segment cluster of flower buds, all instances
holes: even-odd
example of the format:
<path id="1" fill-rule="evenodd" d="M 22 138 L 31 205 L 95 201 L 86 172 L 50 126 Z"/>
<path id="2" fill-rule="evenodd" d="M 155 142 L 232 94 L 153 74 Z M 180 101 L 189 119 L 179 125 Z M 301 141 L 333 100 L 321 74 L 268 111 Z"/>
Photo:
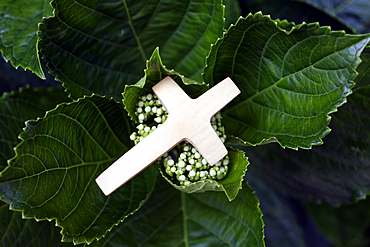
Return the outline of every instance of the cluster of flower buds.
<path id="1" fill-rule="evenodd" d="M 228 171 L 229 158 L 227 154 L 221 161 L 217 162 L 214 166 L 210 166 L 206 160 L 201 155 L 190 143 L 182 142 L 175 147 L 169 154 L 165 154 L 161 161 L 163 164 L 165 172 L 172 178 L 176 184 L 183 186 L 187 186 L 194 182 L 207 179 L 220 180 L 225 177 Z M 146 96 L 142 96 L 138 102 L 135 109 L 135 114 L 139 123 L 136 127 L 138 130 L 130 135 L 130 139 L 136 144 L 148 135 L 167 119 L 168 115 L 167 111 L 165 109 L 155 95 L 151 94 L 147 94 Z M 225 129 L 221 123 L 221 114 L 217 113 L 211 120 L 212 126 L 220 138 L 223 143 L 226 139 Z"/>

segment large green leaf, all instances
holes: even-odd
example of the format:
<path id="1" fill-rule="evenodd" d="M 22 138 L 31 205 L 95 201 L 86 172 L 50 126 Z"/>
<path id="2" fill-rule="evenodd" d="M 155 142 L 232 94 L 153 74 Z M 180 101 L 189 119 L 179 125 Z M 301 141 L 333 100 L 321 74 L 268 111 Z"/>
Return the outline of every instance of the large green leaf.
<path id="1" fill-rule="evenodd" d="M 21 135 L 22 142 L 16 147 L 16 156 L 11 160 L 9 165 L 0 175 L 0 198 L 9 203 L 12 210 L 22 211 L 24 218 L 34 218 L 38 220 L 55 219 L 57 225 L 61 227 L 64 241 L 72 241 L 76 243 L 91 242 L 95 239 L 99 239 L 116 224 L 137 210 L 146 200 L 154 187 L 157 171 L 156 166 L 151 166 L 108 197 L 103 194 L 94 180 L 104 170 L 132 146 L 131 142 L 128 137 L 132 127 L 121 104 L 117 103 L 111 99 L 98 96 L 92 96 L 67 104 L 62 104 L 53 110 L 48 112 L 45 117 L 36 121 L 28 121 L 25 131 Z"/>
<path id="2" fill-rule="evenodd" d="M 204 74 L 205 82 L 212 85 L 229 76 L 233 79 L 242 92 L 228 107 L 223 113 L 225 127 L 230 134 L 236 136 L 253 145 L 258 144 L 265 140 L 275 138 L 284 147 L 296 148 L 300 147 L 309 149 L 312 145 L 322 144 L 322 139 L 329 131 L 328 125 L 330 120 L 329 113 L 336 111 L 337 107 L 344 103 L 353 86 L 353 80 L 356 74 L 355 69 L 360 62 L 359 56 L 369 40 L 370 35 L 347 35 L 343 32 L 333 32 L 327 27 L 320 27 L 316 24 L 307 24 L 297 25 L 288 32 L 278 26 L 271 18 L 258 13 L 239 20 L 212 48 Z"/>
<path id="3" fill-rule="evenodd" d="M 224 25 L 223 12 L 223 6 L 220 0 L 185 0 L 173 1 L 169 0 L 133 1 L 120 0 L 112 1 L 95 0 L 81 1 L 77 4 L 74 0 L 61 1 L 55 0 L 51 3 L 55 9 L 54 17 L 45 19 L 40 27 L 40 47 L 51 73 L 55 75 L 57 79 L 62 81 L 74 99 L 94 92 L 119 99 L 125 85 L 135 83 L 142 77 L 146 61 L 157 46 L 161 48 L 162 56 L 166 65 L 191 78 L 201 80 L 201 73 L 211 44 L 222 35 Z"/>
<path id="4" fill-rule="evenodd" d="M 52 109 L 58 104 L 69 100 L 61 87 L 45 89 L 41 88 L 35 89 L 28 87 L 13 92 L 4 94 L 0 99 L 0 171 L 4 169 L 7 165 L 7 160 L 14 156 L 14 148 L 19 142 L 18 136 L 21 132 L 25 122 L 30 119 L 35 119 L 38 117 L 43 117 L 46 111 Z"/>
<path id="5" fill-rule="evenodd" d="M 190 246 L 194 247 L 201 246 L 236 246 L 265 246 L 264 241 L 262 214 L 259 208 L 259 202 L 246 182 L 235 201 L 229 202 L 222 193 L 214 192 L 197 193 L 189 194 L 180 192 L 172 188 L 166 183 L 161 182 L 156 188 L 153 194 L 145 205 L 132 217 L 127 221 L 122 223 L 109 234 L 106 238 L 92 244 L 92 246 L 106 247 L 113 246 L 119 247 L 128 246 Z"/>
<path id="6" fill-rule="evenodd" d="M 356 31 L 361 33 L 365 33 L 370 32 L 370 12 L 368 11 L 370 8 L 370 1 L 366 0 L 333 0 L 329 1 L 325 0 L 299 0 L 309 4 L 325 12 L 344 23 L 348 26 Z"/>
<path id="7" fill-rule="evenodd" d="M 0 246 L 5 247 L 34 247 L 47 246 L 60 247 L 58 246 L 66 247 L 70 247 L 74 245 L 71 243 L 62 243 L 60 235 L 57 231 L 58 229 L 50 222 L 45 221 L 37 223 L 33 220 L 28 220 L 22 219 L 22 214 L 19 212 L 8 211 L 8 205 L 0 201 Z"/>
<path id="8" fill-rule="evenodd" d="M 25 69 L 29 69 L 35 73 L 41 78 L 45 78 L 44 74 L 41 67 L 39 59 L 37 46 L 38 38 L 37 36 L 38 26 L 44 16 L 45 17 L 52 15 L 52 9 L 49 3 L 49 0 L 2 0 L 0 3 L 0 50 L 5 60 L 10 60 L 13 66 L 16 67 L 20 66 Z"/>
<path id="9" fill-rule="evenodd" d="M 262 178 L 273 187 L 282 192 L 299 199 L 309 199 L 327 202 L 334 205 L 351 202 L 366 197 L 370 190 L 370 117 L 369 113 L 370 101 L 370 54 L 362 54 L 363 61 L 358 68 L 360 74 L 356 79 L 357 84 L 353 90 L 353 94 L 348 97 L 348 101 L 337 113 L 333 114 L 333 119 L 330 126 L 333 130 L 325 139 L 324 145 L 312 149 L 295 151 L 291 150 L 283 150 L 279 147 L 271 144 L 263 146 L 244 149 L 249 156 L 251 164 L 248 171 Z"/>

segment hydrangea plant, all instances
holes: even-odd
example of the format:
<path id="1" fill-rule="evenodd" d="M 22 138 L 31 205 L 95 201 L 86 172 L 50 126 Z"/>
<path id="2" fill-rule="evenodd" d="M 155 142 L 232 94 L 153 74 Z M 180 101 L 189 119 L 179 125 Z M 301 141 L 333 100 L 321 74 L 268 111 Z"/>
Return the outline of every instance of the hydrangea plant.
<path id="1" fill-rule="evenodd" d="M 5 62 L 1 63 L 0 80 L 11 82 L 52 76 L 61 85 L 45 89 L 28 86 L 3 94 L 0 100 L 0 246 L 65 246 L 72 245 L 109 246 L 266 246 L 305 246 L 306 240 L 286 199 L 275 191 L 297 199 L 339 205 L 364 199 L 370 191 L 368 169 L 370 162 L 369 107 L 369 67 L 370 15 L 361 11 L 370 7 L 367 2 L 356 0 L 350 6 L 348 1 L 311 0 L 265 3 L 268 1 L 204 0 L 149 0 L 91 0 L 87 1 L 65 0 L 3 0 L 0 4 L 0 50 Z M 183 142 L 109 196 L 104 195 L 95 182 L 96 177 L 116 160 L 166 120 L 167 114 L 150 88 L 167 76 L 171 76 L 190 97 L 195 98 L 229 76 L 241 90 L 241 94 L 212 118 L 211 124 L 228 149 L 228 155 L 213 167 L 209 166 L 197 150 L 188 143 Z M 337 241 L 340 231 L 330 230 L 321 219 L 321 213 L 328 215 L 341 225 L 341 216 L 346 210 L 334 213 L 316 205 L 307 204 L 310 214 L 317 219 L 317 225 L 339 246 L 350 239 Z M 11 66 L 31 71 L 34 75 L 12 70 Z"/>

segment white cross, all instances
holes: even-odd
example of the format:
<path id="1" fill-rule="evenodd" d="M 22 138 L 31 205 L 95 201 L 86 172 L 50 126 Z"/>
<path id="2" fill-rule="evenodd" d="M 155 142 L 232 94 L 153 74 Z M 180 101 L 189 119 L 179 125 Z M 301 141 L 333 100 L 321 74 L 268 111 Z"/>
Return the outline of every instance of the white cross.
<path id="1" fill-rule="evenodd" d="M 227 154 L 227 150 L 210 123 L 211 118 L 227 104 L 238 95 L 240 91 L 231 79 L 227 78 L 213 87 L 202 95 L 195 99 L 191 99 L 178 85 L 172 78 L 168 76 L 164 79 L 155 85 L 152 89 L 168 112 L 168 119 L 160 126 L 127 152 L 103 172 L 96 180 L 97 183 L 105 195 L 108 195 L 135 176 L 182 141 L 186 140 L 191 143 L 206 160 L 210 165 L 214 165 Z"/>

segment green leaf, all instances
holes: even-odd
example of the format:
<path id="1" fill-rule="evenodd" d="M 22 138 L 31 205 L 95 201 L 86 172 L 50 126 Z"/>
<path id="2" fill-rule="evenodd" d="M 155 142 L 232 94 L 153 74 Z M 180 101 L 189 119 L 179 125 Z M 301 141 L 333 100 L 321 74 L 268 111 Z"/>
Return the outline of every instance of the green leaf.
<path id="1" fill-rule="evenodd" d="M 33 220 L 28 220 L 22 219 L 22 214 L 19 212 L 13 212 L 8 210 L 8 205 L 0 201 L 0 246 L 5 247 L 31 247 L 50 246 L 57 247 L 61 246 L 66 247 L 70 247 L 74 245 L 71 243 L 62 243 L 61 238 L 58 232 L 56 227 L 50 222 L 45 221 L 38 223 Z"/>
<path id="2" fill-rule="evenodd" d="M 53 12 L 48 0 L 2 0 L 0 3 L 0 50 L 3 56 L 6 61 L 10 60 L 13 66 L 16 67 L 20 66 L 25 69 L 29 69 L 40 77 L 45 79 L 45 76 L 42 70 L 39 59 L 37 45 L 38 39 L 37 34 L 38 28 L 38 24 L 42 19 L 44 17 L 50 16 Z"/>
<path id="3" fill-rule="evenodd" d="M 200 181 L 192 183 L 188 186 L 180 186 L 175 184 L 166 176 L 165 171 L 161 171 L 162 176 L 173 186 L 177 189 L 183 192 L 189 193 L 211 191 L 224 191 L 227 197 L 230 201 L 234 200 L 238 194 L 239 190 L 242 189 L 242 183 L 249 164 L 248 160 L 243 151 L 235 150 L 228 148 L 229 162 L 230 162 L 228 166 L 229 168 L 227 175 L 222 179 L 218 181 L 210 179 L 207 179 Z"/>
<path id="4" fill-rule="evenodd" d="M 111 246 L 121 247 L 126 246 L 190 246 L 194 247 L 203 246 L 265 246 L 264 241 L 262 214 L 259 208 L 259 202 L 253 193 L 252 189 L 245 183 L 237 198 L 230 203 L 221 193 L 214 192 L 196 193 L 191 194 L 183 193 L 171 188 L 168 184 L 162 182 L 156 188 L 153 194 L 145 205 L 133 216 L 113 230 L 107 238 L 92 244 L 92 246 L 106 247 Z"/>
<path id="5" fill-rule="evenodd" d="M 190 78 L 201 80 L 201 73 L 205 64 L 205 58 L 209 52 L 210 45 L 216 41 L 222 34 L 224 25 L 223 12 L 223 6 L 220 0 L 195 0 L 187 1 L 183 0 L 175 1 L 168 0 L 134 1 L 118 0 L 110 3 L 97 0 L 91 1 L 84 1 L 76 4 L 74 0 L 61 1 L 53 0 L 52 5 L 55 10 L 52 18 L 44 19 L 40 29 L 40 47 L 51 73 L 59 80 L 64 82 L 64 86 L 74 99 L 93 92 L 103 95 L 112 96 L 119 101 L 125 85 L 135 83 L 143 76 L 146 60 L 156 47 L 160 47 L 164 61 L 168 66 Z"/>
<path id="6" fill-rule="evenodd" d="M 326 27 L 320 27 L 316 24 L 307 24 L 297 25 L 289 33 L 278 27 L 277 23 L 260 13 L 241 19 L 225 33 L 224 37 L 213 46 L 204 73 L 205 82 L 213 85 L 229 76 L 238 86 L 242 92 L 238 97 L 229 104 L 223 114 L 224 123 L 228 133 L 237 137 L 250 144 L 255 145 L 275 137 L 281 146 L 295 149 L 299 147 L 307 149 L 322 143 L 322 138 L 331 131 L 328 127 L 330 119 L 328 114 L 336 111 L 337 107 L 344 103 L 353 86 L 353 80 L 356 75 L 355 69 L 360 62 L 359 56 L 369 40 L 370 35 L 347 35 L 343 32 L 335 32 Z"/>
<path id="7" fill-rule="evenodd" d="M 369 181 L 370 171 L 370 117 L 369 113 L 370 101 L 370 54 L 366 53 L 361 56 L 363 61 L 358 68 L 360 74 L 356 79 L 357 83 L 353 90 L 353 94 L 348 97 L 348 102 L 342 106 L 339 112 L 334 114 L 330 126 L 333 130 L 325 139 L 324 145 L 315 147 L 311 150 L 301 150 L 297 151 L 289 150 L 282 150 L 279 146 L 267 145 L 250 148 L 243 148 L 250 158 L 251 165 L 248 172 L 262 178 L 273 187 L 282 192 L 298 199 L 323 201 L 335 205 L 353 202 L 365 198 L 370 191 Z"/>
<path id="8" fill-rule="evenodd" d="M 166 77 L 169 76 L 176 81 L 179 85 L 191 98 L 195 98 L 199 96 L 209 88 L 206 84 L 197 82 L 187 78 L 173 70 L 169 70 L 164 66 L 159 53 L 159 48 L 156 48 L 153 53 L 151 57 L 147 62 L 145 72 L 145 76 L 139 80 L 135 85 L 129 85 L 125 86 L 125 90 L 122 94 L 123 98 L 123 103 L 128 114 L 134 122 L 138 122 L 137 116 L 134 114 L 135 110 L 135 107 L 139 97 L 147 94 L 152 92 L 152 87 Z"/>
<path id="9" fill-rule="evenodd" d="M 30 119 L 35 119 L 44 116 L 45 112 L 53 108 L 58 104 L 69 100 L 61 87 L 49 88 L 50 89 L 39 88 L 35 89 L 28 87 L 22 88 L 18 91 L 14 91 L 10 93 L 5 93 L 0 99 L 0 171 L 4 169 L 7 165 L 7 160 L 13 157 L 15 153 L 13 149 L 19 142 L 18 135 L 21 132 L 25 122 Z"/>
<path id="10" fill-rule="evenodd" d="M 366 0 L 353 0 L 349 1 L 341 0 L 334 0 L 330 1 L 324 0 L 301 0 L 319 9 L 344 23 L 348 26 L 356 31 L 361 33 L 365 33 L 370 32 L 370 14 L 368 10 L 370 9 L 370 1 Z"/>
<path id="11" fill-rule="evenodd" d="M 48 112 L 45 117 L 36 121 L 28 121 L 26 129 L 20 136 L 22 141 L 16 148 L 16 156 L 10 161 L 9 165 L 0 175 L 0 198 L 9 203 L 12 210 L 21 211 L 25 218 L 56 220 L 56 225 L 62 228 L 63 241 L 72 241 L 76 243 L 90 243 L 95 239 L 100 239 L 115 225 L 134 212 L 146 201 L 154 186 L 157 174 L 157 167 L 151 166 L 108 197 L 104 196 L 95 181 L 96 177 L 132 146 L 131 142 L 128 137 L 133 128 L 128 119 L 122 105 L 110 99 L 98 96 L 92 96 L 67 104 L 62 104 L 53 110 Z"/>

